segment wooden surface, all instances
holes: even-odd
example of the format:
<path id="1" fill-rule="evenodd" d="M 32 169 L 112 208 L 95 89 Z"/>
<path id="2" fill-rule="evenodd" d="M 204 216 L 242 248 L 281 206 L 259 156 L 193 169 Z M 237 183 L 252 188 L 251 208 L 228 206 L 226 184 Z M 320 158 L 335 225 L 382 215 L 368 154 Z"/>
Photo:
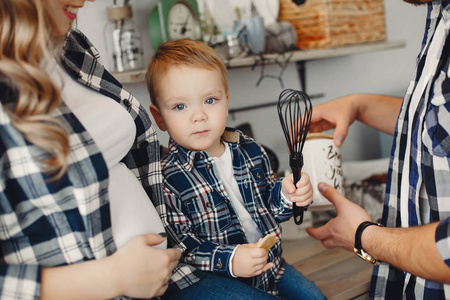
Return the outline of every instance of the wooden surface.
<path id="1" fill-rule="evenodd" d="M 302 50 L 287 52 L 282 56 L 279 54 L 267 54 L 263 55 L 266 64 L 273 64 L 283 60 L 283 57 L 288 58 L 290 62 L 306 61 L 330 58 L 355 54 L 367 53 L 376 51 L 392 49 L 404 47 L 406 45 L 405 41 L 399 40 L 401 41 L 389 41 L 373 43 L 369 43 L 322 49 Z M 134 71 L 118 73 L 112 73 L 121 83 L 132 83 L 144 81 L 146 70 L 138 70 Z M 258 56 L 248 56 L 246 57 L 240 57 L 225 61 L 224 62 L 228 68 L 247 67 L 257 64 L 262 58 Z"/>
<path id="2" fill-rule="evenodd" d="M 283 256 L 288 263 L 292 265 L 310 280 L 314 281 L 324 294 L 329 300 L 368 299 L 368 293 L 372 271 L 372 265 L 358 257 L 353 253 L 340 248 L 327 249 L 319 242 L 310 237 L 294 240 L 283 240 Z"/>

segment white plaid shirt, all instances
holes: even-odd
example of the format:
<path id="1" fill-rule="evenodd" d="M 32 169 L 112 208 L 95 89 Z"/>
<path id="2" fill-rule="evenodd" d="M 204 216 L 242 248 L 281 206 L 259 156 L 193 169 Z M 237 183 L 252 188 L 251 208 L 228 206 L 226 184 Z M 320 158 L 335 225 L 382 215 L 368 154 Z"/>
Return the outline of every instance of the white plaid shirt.
<path id="1" fill-rule="evenodd" d="M 44 155 L 41 150 L 27 142 L 12 124 L 2 105 L 0 108 L 0 295 L 0 299 L 40 299 L 40 279 L 41 268 L 71 264 L 105 257 L 115 252 L 116 248 L 112 237 L 108 190 L 108 173 L 106 165 L 98 148 L 91 137 L 67 106 L 63 103 L 51 114 L 66 124 L 69 131 L 70 151 L 68 158 L 68 171 L 60 180 L 47 182 L 36 160 Z M 146 111 L 134 97 L 116 80 L 106 71 L 99 61 L 98 52 L 79 31 L 73 31 L 67 38 L 63 63 L 69 74 L 83 84 L 111 98 L 121 104 L 130 114 L 136 126 L 136 136 L 131 149 L 122 161 L 135 175 L 157 208 L 163 197 L 158 138 Z M 191 266 L 179 264 L 172 278 L 176 281 L 175 288 L 186 287 L 198 280 Z M 0 83 L 0 99 L 3 105 L 12 100 L 10 92 L 4 84 Z M 167 228 L 169 235 L 175 235 Z"/>
<path id="2" fill-rule="evenodd" d="M 411 227 L 440 221 L 435 237 L 437 249 L 443 259 L 450 268 L 450 103 L 450 72 L 449 68 L 450 46 L 450 4 L 448 0 L 434 0 L 429 5 L 427 24 L 421 52 L 418 57 L 416 73 L 408 88 L 396 126 L 395 140 L 391 154 L 391 160 L 383 214 L 383 222 L 387 227 Z M 384 263 L 374 269 L 370 297 L 376 299 L 450 299 L 450 285 L 433 282 L 402 271 Z"/>

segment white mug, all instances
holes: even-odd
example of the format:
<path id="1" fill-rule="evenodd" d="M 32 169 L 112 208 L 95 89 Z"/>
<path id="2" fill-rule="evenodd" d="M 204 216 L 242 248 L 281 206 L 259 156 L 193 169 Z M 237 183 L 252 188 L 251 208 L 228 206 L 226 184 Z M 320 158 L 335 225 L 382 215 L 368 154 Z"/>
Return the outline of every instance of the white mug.
<path id="1" fill-rule="evenodd" d="M 342 195 L 344 191 L 343 182 L 343 175 L 341 163 L 341 157 L 340 148 L 334 145 L 332 134 L 318 133 L 309 133 L 306 138 L 302 153 L 303 155 L 304 164 L 302 171 L 309 175 L 313 189 L 313 203 L 309 206 L 308 210 L 314 211 L 334 209 L 334 207 L 319 191 L 317 187 L 319 182 L 324 182 L 329 184 L 338 190 Z"/>

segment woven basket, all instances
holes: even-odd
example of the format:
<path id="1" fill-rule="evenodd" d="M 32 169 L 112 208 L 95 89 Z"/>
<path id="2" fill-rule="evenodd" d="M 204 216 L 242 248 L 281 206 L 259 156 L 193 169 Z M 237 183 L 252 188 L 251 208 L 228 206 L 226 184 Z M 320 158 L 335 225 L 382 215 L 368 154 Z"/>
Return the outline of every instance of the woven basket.
<path id="1" fill-rule="evenodd" d="M 298 35 L 297 48 L 304 49 L 325 48 L 337 46 L 370 42 L 383 41 L 386 39 L 384 8 L 383 0 L 308 0 L 302 5 L 298 6 L 290 0 L 280 0 L 280 8 L 279 21 L 289 21 L 295 28 Z"/>

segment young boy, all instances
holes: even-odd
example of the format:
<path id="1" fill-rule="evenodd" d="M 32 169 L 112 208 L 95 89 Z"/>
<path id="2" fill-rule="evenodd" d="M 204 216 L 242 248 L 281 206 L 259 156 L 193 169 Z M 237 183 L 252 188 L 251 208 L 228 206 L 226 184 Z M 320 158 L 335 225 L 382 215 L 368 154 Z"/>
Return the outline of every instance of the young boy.
<path id="1" fill-rule="evenodd" d="M 162 160 L 167 209 L 167 214 L 161 216 L 164 221 L 169 223 L 187 248 L 183 256 L 184 261 L 201 270 L 234 277 L 271 294 L 292 299 L 324 299 L 323 295 L 315 285 L 292 267 L 287 265 L 281 257 L 281 244 L 279 240 L 269 251 L 257 247 L 257 242 L 267 234 L 274 233 L 281 239 L 280 223 L 291 218 L 293 202 L 300 206 L 307 206 L 312 200 L 312 189 L 308 175 L 303 173 L 296 189 L 291 175 L 277 181 L 271 170 L 269 160 L 263 148 L 255 141 L 236 130 L 226 127 L 229 97 L 226 68 L 214 50 L 202 42 L 185 39 L 163 43 L 154 55 L 149 65 L 146 79 L 152 103 L 150 110 L 159 128 L 170 134 L 169 153 Z"/>

